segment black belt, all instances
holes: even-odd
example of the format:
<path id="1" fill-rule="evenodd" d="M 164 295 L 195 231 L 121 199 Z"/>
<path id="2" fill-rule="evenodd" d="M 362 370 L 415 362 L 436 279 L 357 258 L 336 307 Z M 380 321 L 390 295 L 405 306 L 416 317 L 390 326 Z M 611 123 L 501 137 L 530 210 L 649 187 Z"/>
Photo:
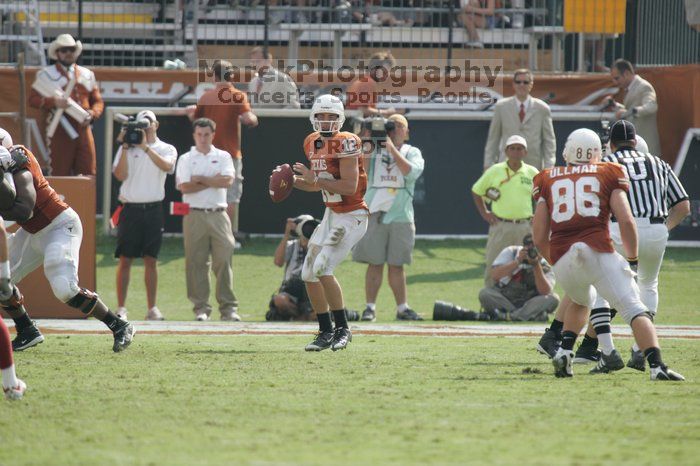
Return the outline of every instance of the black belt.
<path id="1" fill-rule="evenodd" d="M 504 219 L 497 216 L 495 217 L 500 221 L 508 223 L 520 224 L 521 223 L 529 223 L 531 219 L 532 218 L 514 219 Z"/>
<path id="2" fill-rule="evenodd" d="M 194 211 L 211 212 L 222 212 L 226 210 L 227 209 L 223 207 L 211 208 L 200 208 L 192 207 L 189 209 Z"/>
<path id="3" fill-rule="evenodd" d="M 665 224 L 667 220 L 663 217 L 654 217 L 650 218 L 642 217 L 648 219 L 650 224 Z M 615 217 L 611 217 L 611 222 L 617 222 L 617 220 Z"/>
<path id="4" fill-rule="evenodd" d="M 157 206 L 161 206 L 162 208 L 162 201 L 155 201 L 157 202 L 143 203 L 122 203 L 125 207 L 141 209 L 145 210 L 146 209 L 152 208 Z"/>

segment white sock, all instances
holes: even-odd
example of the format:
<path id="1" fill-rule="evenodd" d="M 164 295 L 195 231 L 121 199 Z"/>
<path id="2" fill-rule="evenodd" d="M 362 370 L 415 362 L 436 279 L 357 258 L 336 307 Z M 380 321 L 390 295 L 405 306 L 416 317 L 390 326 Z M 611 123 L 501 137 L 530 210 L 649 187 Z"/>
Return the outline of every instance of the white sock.
<path id="1" fill-rule="evenodd" d="M 6 262 L 0 262 L 0 278 L 10 279 L 10 266 L 9 261 L 4 261 Z"/>
<path id="2" fill-rule="evenodd" d="M 637 343 L 635 342 L 632 347 L 632 350 L 636 352 L 640 351 L 640 349 Z"/>
<path id="3" fill-rule="evenodd" d="M 606 355 L 610 355 L 615 348 L 613 341 L 612 334 L 610 333 L 597 334 L 599 346 L 602 352 Z"/>
<path id="4" fill-rule="evenodd" d="M 366 303 L 366 307 L 373 311 L 377 310 L 376 309 L 376 304 L 374 303 Z"/>
<path id="5" fill-rule="evenodd" d="M 14 364 L 9 367 L 2 370 L 2 381 L 3 387 L 8 388 L 15 388 L 18 384 L 18 380 L 15 373 L 15 369 Z"/>
<path id="6" fill-rule="evenodd" d="M 407 303 L 402 303 L 397 306 L 397 312 L 401 313 L 402 312 L 409 308 Z"/>

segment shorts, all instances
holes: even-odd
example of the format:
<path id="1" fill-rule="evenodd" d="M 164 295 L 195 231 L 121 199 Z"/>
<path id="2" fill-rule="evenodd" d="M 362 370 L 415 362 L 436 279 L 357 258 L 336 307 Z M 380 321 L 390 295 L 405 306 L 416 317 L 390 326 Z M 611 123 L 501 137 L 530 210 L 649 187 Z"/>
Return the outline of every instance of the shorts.
<path id="1" fill-rule="evenodd" d="M 327 207 L 323 219 L 309 240 L 308 251 L 302 269 L 302 279 L 306 282 L 317 282 L 319 277 L 332 275 L 334 270 L 345 258 L 353 247 L 361 240 L 367 229 L 368 218 L 367 211 L 362 209 L 346 213 L 336 213 Z M 342 238 L 334 243 L 333 236 L 342 231 Z"/>
<path id="2" fill-rule="evenodd" d="M 117 246 L 115 252 L 115 257 L 139 258 L 146 256 L 157 258 L 161 247 L 164 228 L 164 218 L 162 202 L 158 201 L 153 203 L 143 204 L 134 204 L 126 203 L 120 215 L 117 236 Z"/>
<path id="3" fill-rule="evenodd" d="M 239 204 L 242 197 L 243 187 L 243 181 L 244 179 L 242 173 L 243 164 L 241 158 L 233 158 L 233 162 L 235 173 L 233 184 L 227 189 L 227 203 L 231 204 L 232 203 Z"/>
<path id="4" fill-rule="evenodd" d="M 628 324 L 638 315 L 649 312 L 640 299 L 640 293 L 632 271 L 624 258 L 616 252 L 610 253 L 597 252 L 584 243 L 578 242 L 572 245 L 567 253 L 560 258 L 553 267 L 557 282 L 575 303 L 591 308 L 594 304 L 596 296 L 596 291 L 614 307 Z"/>
<path id="5" fill-rule="evenodd" d="M 377 265 L 381 265 L 386 263 L 392 266 L 400 266 L 412 263 L 412 253 L 415 242 L 415 223 L 391 223 L 387 224 L 381 223 L 385 212 L 376 212 L 369 216 L 367 231 L 363 238 L 359 241 L 353 251 L 353 261 Z"/>

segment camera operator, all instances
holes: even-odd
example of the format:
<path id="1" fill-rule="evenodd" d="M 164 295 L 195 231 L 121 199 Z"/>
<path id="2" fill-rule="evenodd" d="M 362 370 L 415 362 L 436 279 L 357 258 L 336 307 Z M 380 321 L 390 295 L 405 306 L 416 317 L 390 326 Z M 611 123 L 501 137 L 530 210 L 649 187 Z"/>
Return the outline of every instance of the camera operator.
<path id="1" fill-rule="evenodd" d="M 484 312 L 479 313 L 461 308 L 441 301 L 435 302 L 433 320 L 474 320 L 501 321 L 505 320 L 520 321 L 547 321 L 549 313 L 554 312 L 559 303 L 559 298 L 553 291 L 555 281 L 553 271 L 534 245 L 530 233 L 523 238 L 523 244 L 508 246 L 496 257 L 490 269 L 490 276 L 496 284 L 482 289 L 479 294 L 479 300 Z"/>
<path id="2" fill-rule="evenodd" d="M 309 215 L 301 215 L 295 218 L 287 218 L 284 235 L 274 253 L 274 264 L 279 267 L 285 266 L 284 279 L 277 293 L 272 296 L 266 316 L 266 321 L 315 321 L 316 317 L 307 294 L 304 282 L 301 278 L 301 272 L 308 248 L 308 243 L 311 236 L 320 222 Z M 356 311 L 346 310 L 348 320 L 355 321 L 359 320 L 359 315 Z"/>
<path id="3" fill-rule="evenodd" d="M 495 285 L 483 288 L 479 294 L 479 300 L 484 311 L 491 316 L 491 320 L 536 321 L 547 321 L 549 313 L 554 312 L 560 300 L 553 292 L 555 280 L 553 271 L 534 245 L 532 239 L 532 234 L 524 236 L 522 246 L 516 245 L 506 247 L 495 259 L 490 270 L 490 275 Z"/>
<path id="4" fill-rule="evenodd" d="M 366 307 L 362 315 L 363 321 L 374 321 L 376 317 L 376 301 L 383 277 L 384 264 L 388 264 L 388 280 L 396 302 L 396 320 L 424 320 L 408 306 L 404 265 L 411 263 L 415 237 L 413 198 L 416 180 L 421 176 L 424 168 L 424 159 L 419 149 L 406 143 L 409 138 L 408 120 L 402 115 L 394 114 L 387 119 L 377 118 L 364 121 L 361 136 L 371 135 L 379 149 L 374 151 L 367 160 L 368 172 L 368 186 L 365 199 L 370 211 L 370 216 L 366 234 L 353 250 L 353 260 L 368 264 L 365 283 Z M 385 135 L 377 134 L 376 127 L 377 122 L 383 123 Z"/>
<path id="5" fill-rule="evenodd" d="M 161 246 L 163 229 L 163 210 L 162 202 L 165 196 L 164 186 L 167 174 L 173 174 L 177 155 L 175 147 L 160 140 L 157 136 L 158 122 L 154 113 L 148 109 L 137 113 L 135 120 L 131 120 L 124 125 L 117 139 L 121 145 L 116 154 L 113 166 L 113 174 L 121 183 L 119 199 L 123 206 L 118 219 L 118 239 L 115 255 L 119 260 L 116 279 L 118 307 L 117 314 L 126 320 L 126 299 L 130 276 L 131 263 L 134 258 L 142 257 L 144 261 L 144 273 L 148 310 L 146 316 L 146 320 L 164 320 L 156 304 L 157 278 L 157 258 Z"/>

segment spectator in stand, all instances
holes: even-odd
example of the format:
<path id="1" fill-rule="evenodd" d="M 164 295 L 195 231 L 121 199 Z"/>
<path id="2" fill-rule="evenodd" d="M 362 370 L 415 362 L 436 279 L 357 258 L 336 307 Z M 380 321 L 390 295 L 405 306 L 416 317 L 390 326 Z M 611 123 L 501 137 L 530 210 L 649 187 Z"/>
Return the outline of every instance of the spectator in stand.
<path id="1" fill-rule="evenodd" d="M 213 145 L 220 149 L 229 153 L 233 159 L 235 178 L 233 184 L 228 188 L 226 198 L 228 206 L 227 210 L 230 220 L 233 233 L 240 243 L 242 236 L 238 234 L 239 222 L 239 206 L 243 191 L 242 154 L 240 149 L 241 131 L 241 124 L 251 128 L 258 125 L 258 118 L 252 111 L 245 93 L 236 88 L 229 80 L 232 63 L 225 61 L 217 60 L 213 66 L 213 71 L 216 82 L 216 87 L 203 93 L 195 108 L 190 107 L 189 115 L 191 120 L 206 118 L 213 120 L 217 128 Z"/>
<path id="2" fill-rule="evenodd" d="M 300 108 L 297 86 L 290 76 L 276 69 L 272 64 L 273 59 L 272 54 L 263 47 L 254 47 L 250 53 L 250 64 L 256 68 L 256 74 L 251 80 L 249 86 L 249 94 L 252 107 L 257 108 L 277 108 L 275 109 L 287 108 L 296 109 Z"/>
<path id="3" fill-rule="evenodd" d="M 523 162 L 539 170 L 554 166 L 556 159 L 556 143 L 550 108 L 545 102 L 530 95 L 534 82 L 532 72 L 527 69 L 519 69 L 514 72 L 513 80 L 514 96 L 505 98 L 497 102 L 494 108 L 494 114 L 490 126 L 484 154 L 484 170 L 505 159 L 505 141 L 513 135 L 521 135 L 527 141 L 527 155 Z"/>
<path id="4" fill-rule="evenodd" d="M 388 117 L 395 113 L 403 114 L 404 110 L 398 110 L 391 108 L 381 110 L 376 107 L 378 90 L 376 81 L 380 80 L 379 73 L 386 74 L 388 70 L 397 64 L 391 52 L 385 51 L 374 53 L 370 58 L 368 66 L 368 74 L 361 76 L 350 84 L 346 92 L 346 110 L 362 110 L 362 117 L 374 116 L 378 116 Z"/>
<path id="5" fill-rule="evenodd" d="M 484 44 L 480 39 L 477 28 L 485 29 L 486 28 L 490 29 L 496 26 L 497 17 L 495 13 L 496 4 L 496 0 L 460 0 L 461 5 L 460 18 L 467 32 L 469 41 L 464 45 L 475 48 L 483 48 Z"/>
<path id="6" fill-rule="evenodd" d="M 82 51 L 82 44 L 69 34 L 61 34 L 49 45 L 48 54 L 49 58 L 57 62 L 52 65 L 44 68 L 37 73 L 37 81 L 43 80 L 51 86 L 66 90 L 71 80 L 76 80 L 70 96 L 46 96 L 41 94 L 33 87 L 30 92 L 29 105 L 36 108 L 48 110 L 52 118 L 58 110 L 69 108 L 69 97 L 89 114 L 86 120 L 78 122 L 67 112 L 63 112 L 64 123 L 59 124 L 50 140 L 49 146 L 51 157 L 51 174 L 55 176 L 85 175 L 96 176 L 96 151 L 91 126 L 92 122 L 100 117 L 104 109 L 104 105 L 94 73 L 87 68 L 77 65 L 76 62 Z M 73 139 L 70 133 L 78 134 Z"/>

